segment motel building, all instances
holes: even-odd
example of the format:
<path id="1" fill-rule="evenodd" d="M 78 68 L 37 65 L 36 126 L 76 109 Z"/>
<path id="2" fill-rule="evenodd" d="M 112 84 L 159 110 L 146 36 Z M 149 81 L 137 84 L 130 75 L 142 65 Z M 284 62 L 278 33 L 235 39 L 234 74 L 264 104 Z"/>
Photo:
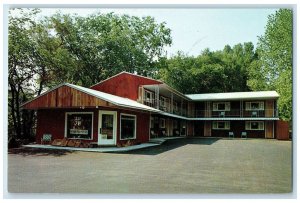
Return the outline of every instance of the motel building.
<path id="1" fill-rule="evenodd" d="M 23 104 L 22 109 L 37 110 L 36 143 L 41 144 L 46 135 L 52 140 L 65 138 L 83 142 L 96 144 L 100 146 L 120 146 L 129 141 L 135 144 L 145 143 L 152 139 L 160 137 L 178 136 L 189 137 L 195 136 L 200 137 L 269 138 L 277 138 L 277 131 L 280 131 L 279 127 L 280 122 L 278 116 L 277 105 L 278 93 L 273 91 L 221 93 L 197 94 L 186 95 L 172 88 L 161 81 L 125 72 L 122 72 L 88 88 L 66 83 L 62 84 Z"/>

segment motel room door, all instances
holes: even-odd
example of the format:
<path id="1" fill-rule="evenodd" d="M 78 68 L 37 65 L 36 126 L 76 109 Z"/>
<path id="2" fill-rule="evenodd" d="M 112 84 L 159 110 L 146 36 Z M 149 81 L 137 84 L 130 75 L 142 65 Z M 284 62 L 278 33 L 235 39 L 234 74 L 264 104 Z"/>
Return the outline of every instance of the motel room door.
<path id="1" fill-rule="evenodd" d="M 98 145 L 116 145 L 116 140 L 117 122 L 117 112 L 115 111 L 99 111 L 98 128 Z"/>

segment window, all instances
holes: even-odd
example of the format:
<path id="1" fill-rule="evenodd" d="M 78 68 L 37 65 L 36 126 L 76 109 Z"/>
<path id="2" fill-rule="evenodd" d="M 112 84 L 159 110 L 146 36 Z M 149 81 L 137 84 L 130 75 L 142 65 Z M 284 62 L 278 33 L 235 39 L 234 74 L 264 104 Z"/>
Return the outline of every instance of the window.
<path id="1" fill-rule="evenodd" d="M 230 102 L 214 102 L 213 105 L 213 111 L 230 111 Z"/>
<path id="2" fill-rule="evenodd" d="M 131 139 L 135 139 L 136 137 L 136 116 L 134 115 L 125 114 L 121 114 L 120 121 L 121 119 L 120 126 L 120 139 L 122 140 Z"/>
<path id="3" fill-rule="evenodd" d="M 165 128 L 165 119 L 161 118 L 160 121 L 160 128 Z"/>
<path id="4" fill-rule="evenodd" d="M 92 139 L 93 119 L 93 113 L 91 112 L 68 112 L 66 113 L 65 126 L 65 137 L 69 138 L 78 139 Z"/>
<path id="5" fill-rule="evenodd" d="M 149 91 L 145 90 L 145 94 L 146 102 L 153 103 L 153 93 Z"/>
<path id="6" fill-rule="evenodd" d="M 246 121 L 245 124 L 245 129 L 248 130 L 264 130 L 264 122 L 262 121 Z"/>
<path id="7" fill-rule="evenodd" d="M 229 130 L 230 128 L 230 121 L 213 121 L 213 129 L 218 130 Z"/>
<path id="8" fill-rule="evenodd" d="M 168 99 L 164 97 L 160 97 L 160 106 L 165 107 L 166 107 L 167 100 Z"/>
<path id="9" fill-rule="evenodd" d="M 173 110 L 176 111 L 178 110 L 178 103 L 174 101 L 173 102 Z"/>
<path id="10" fill-rule="evenodd" d="M 253 110 L 264 110 L 264 102 L 246 102 L 246 110 L 250 111 Z"/>
<path id="11" fill-rule="evenodd" d="M 177 120 L 173 120 L 173 128 L 176 129 L 178 128 L 178 121 Z"/>
<path id="12" fill-rule="evenodd" d="M 150 128 L 154 128 L 154 118 L 152 116 L 150 119 Z"/>

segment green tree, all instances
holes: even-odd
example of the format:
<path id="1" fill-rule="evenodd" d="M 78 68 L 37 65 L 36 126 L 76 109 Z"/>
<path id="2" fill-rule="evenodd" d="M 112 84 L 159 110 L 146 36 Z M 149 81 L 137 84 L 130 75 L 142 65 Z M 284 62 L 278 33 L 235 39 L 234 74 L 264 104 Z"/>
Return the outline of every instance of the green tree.
<path id="1" fill-rule="evenodd" d="M 156 64 L 163 53 L 164 47 L 171 44 L 170 29 L 166 27 L 164 23 L 157 24 L 152 17 L 145 17 L 141 18 L 125 15 L 119 16 L 112 13 L 106 14 L 98 13 L 87 17 L 83 17 L 72 15 L 63 15 L 58 13 L 50 18 L 56 34 L 60 39 L 63 45 L 69 52 L 76 64 L 72 71 L 71 77 L 68 78 L 69 81 L 85 86 L 89 86 L 98 82 L 122 71 L 135 72 L 142 75 L 151 76 L 156 70 Z"/>
<path id="2" fill-rule="evenodd" d="M 44 91 L 62 82 L 69 82 L 85 86 L 89 86 L 121 71 L 126 70 L 130 72 L 135 72 L 144 75 L 151 75 L 157 70 L 155 65 L 160 59 L 163 53 L 164 47 L 171 44 L 170 29 L 165 27 L 165 23 L 157 24 L 153 18 L 149 17 L 140 18 L 123 15 L 119 16 L 112 14 L 97 14 L 86 17 L 81 17 L 73 15 L 63 15 L 58 13 L 50 17 L 45 17 L 37 20 L 38 9 L 18 9 L 17 13 L 15 9 L 9 16 L 9 79 L 9 138 L 20 139 L 29 139 L 33 137 L 36 116 L 34 111 L 22 110 L 20 105 L 35 96 L 39 95 Z"/>
<path id="3" fill-rule="evenodd" d="M 253 90 L 275 90 L 281 95 L 278 101 L 279 117 L 285 120 L 291 120 L 292 116 L 292 47 L 293 19 L 292 10 L 286 9 L 279 9 L 275 14 L 269 15 L 264 35 L 259 38 L 257 51 L 258 57 L 258 61 L 253 62 L 249 71 L 249 76 L 248 85 Z"/>
<path id="4" fill-rule="evenodd" d="M 213 52 L 208 49 L 204 49 L 200 55 L 196 57 L 187 56 L 180 52 L 172 58 L 163 60 L 159 67 L 160 67 L 160 71 L 158 77 L 181 92 L 188 94 L 198 93 L 221 92 L 228 92 L 247 91 L 249 90 L 247 85 L 248 71 L 249 67 L 256 57 L 253 44 L 250 42 L 242 44 L 237 44 L 232 48 L 227 44 L 222 51 L 215 51 Z"/>
<path id="5" fill-rule="evenodd" d="M 9 137 L 16 139 L 31 139 L 34 133 L 33 128 L 35 124 L 35 116 L 34 111 L 22 110 L 20 105 L 34 96 L 39 95 L 46 89 L 53 85 L 57 84 L 62 74 L 65 61 L 69 61 L 64 56 L 65 50 L 60 49 L 60 45 L 56 38 L 50 35 L 47 25 L 43 22 L 38 22 L 36 19 L 36 15 L 41 11 L 37 9 L 18 9 L 18 15 L 11 14 L 11 12 L 16 12 L 16 9 L 10 11 L 9 22 L 9 33 L 8 37 L 9 43 L 8 52 L 9 50 L 8 67 L 9 71 L 8 78 L 10 92 L 9 93 Z"/>

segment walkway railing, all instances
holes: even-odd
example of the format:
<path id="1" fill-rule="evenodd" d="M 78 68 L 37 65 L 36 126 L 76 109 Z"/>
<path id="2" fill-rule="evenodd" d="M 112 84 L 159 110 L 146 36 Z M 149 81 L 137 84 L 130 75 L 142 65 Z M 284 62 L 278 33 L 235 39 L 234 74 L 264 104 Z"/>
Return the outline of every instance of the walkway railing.
<path id="1" fill-rule="evenodd" d="M 187 109 L 178 107 L 176 109 L 173 105 L 173 109 L 170 104 L 171 103 L 164 102 L 166 103 L 162 103 L 160 100 L 158 104 L 156 99 L 147 99 L 143 101 L 143 104 L 163 111 L 169 113 L 181 116 L 192 118 L 222 118 L 222 117 L 226 118 L 251 117 L 265 118 L 264 117 L 270 118 L 274 118 L 278 117 L 278 111 L 275 109 L 253 110 L 239 109 L 232 109 L 228 111 L 226 111 L 200 110 L 188 111 Z"/>

